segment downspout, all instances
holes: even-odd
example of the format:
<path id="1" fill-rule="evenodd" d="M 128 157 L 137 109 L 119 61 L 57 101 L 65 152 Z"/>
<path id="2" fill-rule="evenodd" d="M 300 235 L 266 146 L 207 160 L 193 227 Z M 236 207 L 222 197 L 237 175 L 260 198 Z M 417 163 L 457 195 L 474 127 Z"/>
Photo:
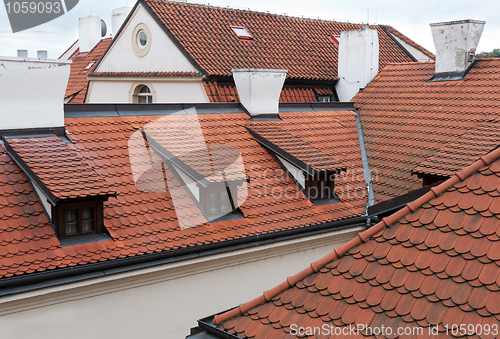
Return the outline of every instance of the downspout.
<path id="1" fill-rule="evenodd" d="M 368 160 L 364 138 L 361 124 L 359 111 L 355 108 L 356 116 L 356 121 L 360 146 L 361 153 L 364 173 L 366 186 L 368 194 L 368 199 L 366 207 L 365 215 L 368 215 L 368 208 L 375 204 L 375 198 L 370 170 Z"/>

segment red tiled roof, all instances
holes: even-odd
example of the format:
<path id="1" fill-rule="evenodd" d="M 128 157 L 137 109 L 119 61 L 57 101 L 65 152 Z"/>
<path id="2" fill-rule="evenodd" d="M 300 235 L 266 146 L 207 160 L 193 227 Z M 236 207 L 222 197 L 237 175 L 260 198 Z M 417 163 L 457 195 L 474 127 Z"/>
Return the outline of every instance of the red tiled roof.
<path id="1" fill-rule="evenodd" d="M 14 151 L 30 169 L 35 174 L 57 199 L 69 199 L 87 197 L 103 196 L 114 195 L 115 193 L 111 186 L 89 166 L 77 152 L 59 138 L 55 136 L 50 137 L 22 138 L 9 138 L 5 140 L 11 146 Z"/>
<path id="2" fill-rule="evenodd" d="M 196 72 L 156 72 L 153 71 L 149 72 L 93 72 L 88 74 L 88 78 L 103 77 L 186 77 L 199 76 L 200 74 Z"/>
<path id="3" fill-rule="evenodd" d="M 370 167 L 373 177 L 372 179 L 377 201 L 385 201 L 421 187 L 421 180 L 411 174 L 412 169 L 441 150 L 443 146 L 471 130 L 478 124 L 497 118 L 500 95 L 500 59 L 478 59 L 463 81 L 427 82 L 434 74 L 435 63 L 431 62 L 388 65 L 367 87 L 362 93 L 358 93 L 353 101 L 360 114 Z"/>
<path id="4" fill-rule="evenodd" d="M 24 175 L 1 147 L 0 152 L 0 226 L 3 232 L 0 241 L 0 274 L 2 278 L 25 274 L 165 251 L 243 238 L 258 234 L 267 234 L 287 229 L 292 229 L 360 216 L 365 210 L 366 197 L 353 193 L 358 187 L 357 176 L 339 176 L 339 187 L 348 187 L 352 190 L 342 202 L 323 206 L 316 206 L 310 202 L 269 153 L 252 138 L 245 128 L 251 121 L 247 114 L 203 114 L 197 115 L 208 145 L 224 145 L 235 146 L 240 150 L 250 181 L 248 185 L 248 198 L 240 207 L 244 218 L 209 224 L 166 164 L 160 183 L 164 185 L 164 175 L 168 181 L 168 191 L 162 188 L 148 171 L 135 185 L 129 157 L 129 141 L 134 133 L 160 117 L 157 116 L 127 117 L 75 118 L 66 119 L 67 132 L 76 152 L 102 177 L 116 190 L 117 196 L 109 198 L 104 204 L 104 224 L 113 240 L 65 247 L 61 246 Z M 362 171 L 359 145 L 354 112 L 329 111 L 325 112 L 296 112 L 283 114 L 284 120 L 296 124 L 297 133 L 303 138 L 311 137 L 310 143 L 317 142 L 312 139 L 329 140 L 321 146 L 334 156 L 340 152 L 346 152 L 344 156 L 346 165 L 351 166 L 353 171 Z M 172 115 L 165 118 L 172 124 L 183 126 L 188 115 Z M 335 132 L 323 127 L 331 121 L 339 121 L 344 127 Z M 171 193 L 175 189 L 183 209 L 174 209 Z M 315 129 L 311 131 L 299 127 L 305 121 L 318 121 Z M 178 219 L 180 215 L 186 217 L 193 227 L 181 228 Z M 40 140 L 39 148 L 46 146 L 46 140 Z M 282 196 L 276 192 L 287 192 Z M 363 181 L 359 190 L 365 186 Z"/>
<path id="5" fill-rule="evenodd" d="M 74 97 L 68 102 L 73 103 L 84 103 L 86 98 L 88 86 L 87 74 L 89 73 L 105 52 L 112 40 L 111 38 L 103 39 L 88 53 L 80 53 L 78 48 L 69 59 L 73 61 L 71 65 L 70 75 L 65 95 L 65 99 L 72 96 Z M 93 62 L 95 62 L 88 69 L 84 69 Z"/>
<path id="6" fill-rule="evenodd" d="M 232 76 L 232 68 L 257 68 L 288 69 L 287 77 L 293 79 L 337 80 L 338 46 L 330 39 L 330 35 L 338 35 L 344 30 L 362 29 L 362 25 L 321 20 L 305 19 L 265 13 L 179 2 L 144 0 L 145 7 L 158 17 L 175 39 L 201 69 L 211 76 Z M 373 27 L 378 30 L 380 47 L 380 69 L 390 62 L 408 62 L 412 60 L 378 25 Z M 233 33 L 231 26 L 245 27 L 252 36 L 253 40 L 241 40 Z"/>
<path id="7" fill-rule="evenodd" d="M 345 169 L 347 168 L 337 159 L 331 157 L 290 132 L 294 126 L 281 121 L 258 122 L 248 126 L 249 130 L 264 139 L 269 143 L 309 166 L 316 171 L 331 171 Z M 335 124 L 338 126 L 329 126 L 334 129 L 341 124 Z M 321 140 L 318 140 L 318 145 L 320 145 Z"/>
<path id="8" fill-rule="evenodd" d="M 443 332 L 454 324 L 492 325 L 500 322 L 500 269 L 498 265 L 500 258 L 500 148 L 485 156 L 404 208 L 335 250 L 309 267 L 263 295 L 226 313 L 215 316 L 214 323 L 221 329 L 242 338 L 282 338 L 290 334 L 292 323 L 299 327 L 339 327 L 365 325 L 373 329 L 392 328 L 393 334 L 376 337 L 396 338 L 395 331 L 399 328 L 423 327 L 423 333 L 415 334 L 411 338 L 433 338 L 450 337 Z M 430 335 L 428 327 L 438 325 L 439 335 Z M 356 338 L 372 337 L 365 332 L 361 332 Z M 335 337 L 352 338 L 344 333 Z"/>
<path id="9" fill-rule="evenodd" d="M 469 132 L 447 144 L 443 149 L 417 166 L 412 172 L 420 175 L 449 176 L 461 169 L 471 164 L 475 158 L 488 153 L 500 145 L 500 122 L 488 122 L 475 127 Z"/>
<path id="10" fill-rule="evenodd" d="M 294 88 L 290 87 L 284 87 L 281 92 L 279 102 L 316 102 L 315 92 L 320 95 L 332 95 L 333 93 L 332 89 L 328 88 L 308 88 L 298 87 Z M 218 102 L 239 102 L 239 96 L 235 85 L 224 84 L 223 85 L 213 81 L 204 82 L 205 91 L 211 103 Z"/>

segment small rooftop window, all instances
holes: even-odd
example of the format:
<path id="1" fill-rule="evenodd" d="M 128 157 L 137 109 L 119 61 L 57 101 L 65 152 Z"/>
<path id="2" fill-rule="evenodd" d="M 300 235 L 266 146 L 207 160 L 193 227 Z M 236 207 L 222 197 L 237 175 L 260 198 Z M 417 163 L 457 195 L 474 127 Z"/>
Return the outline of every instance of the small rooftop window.
<path id="1" fill-rule="evenodd" d="M 93 61 L 89 62 L 89 63 L 85 68 L 84 70 L 89 70 L 95 63 L 95 61 Z"/>
<path id="2" fill-rule="evenodd" d="M 253 40 L 253 38 L 252 36 L 245 27 L 239 26 L 230 26 L 233 31 L 240 39 L 247 40 Z"/>

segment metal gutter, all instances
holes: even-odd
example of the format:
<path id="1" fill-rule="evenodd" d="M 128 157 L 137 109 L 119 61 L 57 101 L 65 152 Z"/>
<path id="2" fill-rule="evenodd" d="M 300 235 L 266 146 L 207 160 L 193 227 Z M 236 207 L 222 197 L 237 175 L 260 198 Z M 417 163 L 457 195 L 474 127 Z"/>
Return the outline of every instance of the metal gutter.
<path id="1" fill-rule="evenodd" d="M 230 333 L 224 331 L 218 328 L 213 325 L 213 320 L 215 316 L 216 315 L 214 315 L 198 320 L 198 322 L 199 328 L 208 333 L 221 339 L 242 339 Z M 225 313 L 233 309 L 225 311 L 218 314 L 221 314 Z"/>
<path id="2" fill-rule="evenodd" d="M 364 173 L 366 185 L 367 186 L 368 198 L 366 209 L 366 215 L 368 215 L 368 209 L 375 204 L 375 197 L 369 165 L 366 148 L 361 123 L 359 110 L 355 110 L 356 114 L 356 121 L 360 146 L 361 153 Z"/>
<path id="3" fill-rule="evenodd" d="M 243 249 L 251 248 L 263 245 L 336 231 L 357 226 L 362 226 L 366 224 L 367 217 L 364 216 L 341 220 L 316 225 L 263 234 L 193 247 L 177 249 L 127 258 L 119 259 L 80 266 L 59 269 L 0 279 L 0 297 L 37 290 L 42 288 L 53 287 L 94 278 L 104 277 L 119 273 L 129 272 L 135 270 L 197 258 Z"/>

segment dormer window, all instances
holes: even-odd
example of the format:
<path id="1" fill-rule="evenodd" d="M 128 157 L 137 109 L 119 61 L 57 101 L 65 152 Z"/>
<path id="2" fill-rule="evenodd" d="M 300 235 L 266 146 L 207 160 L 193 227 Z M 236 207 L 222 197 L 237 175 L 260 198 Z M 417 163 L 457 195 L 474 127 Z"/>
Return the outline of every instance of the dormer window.
<path id="1" fill-rule="evenodd" d="M 41 136 L 4 137 L 5 148 L 29 179 L 30 183 L 62 246 L 70 246 L 74 244 L 109 240 L 103 221 L 103 207 L 108 198 L 117 195 L 110 185 L 73 149 L 56 135 Z"/>
<path id="2" fill-rule="evenodd" d="M 313 201 L 325 199 L 332 199 L 336 198 L 334 190 L 335 172 L 323 171 L 325 172 L 320 172 L 313 176 L 308 175 L 305 183 L 305 190 L 310 200 Z"/>
<path id="3" fill-rule="evenodd" d="M 264 122 L 248 126 L 247 128 L 256 141 L 269 150 L 287 173 L 308 198 L 312 202 L 317 205 L 336 203 L 340 201 L 334 192 L 335 175 L 341 171 L 345 171 L 346 167 L 328 155 L 324 153 L 299 137 L 292 134 L 284 123 L 280 122 Z"/>
<path id="4" fill-rule="evenodd" d="M 154 94 L 151 88 L 151 84 L 145 85 L 147 84 L 140 84 L 138 85 L 134 85 L 135 87 L 133 90 L 132 98 L 132 102 L 134 103 L 145 104 L 150 104 L 154 102 Z"/>
<path id="5" fill-rule="evenodd" d="M 252 36 L 245 27 L 241 26 L 230 26 L 233 31 L 236 35 L 237 37 L 243 40 L 253 40 L 253 38 Z"/>
<path id="6" fill-rule="evenodd" d="M 78 203 L 63 204 L 59 209 L 59 224 L 58 230 L 61 238 L 95 234 L 100 233 L 100 227 L 102 223 L 100 216 L 102 213 L 102 203 L 89 203 L 82 202 Z"/>

